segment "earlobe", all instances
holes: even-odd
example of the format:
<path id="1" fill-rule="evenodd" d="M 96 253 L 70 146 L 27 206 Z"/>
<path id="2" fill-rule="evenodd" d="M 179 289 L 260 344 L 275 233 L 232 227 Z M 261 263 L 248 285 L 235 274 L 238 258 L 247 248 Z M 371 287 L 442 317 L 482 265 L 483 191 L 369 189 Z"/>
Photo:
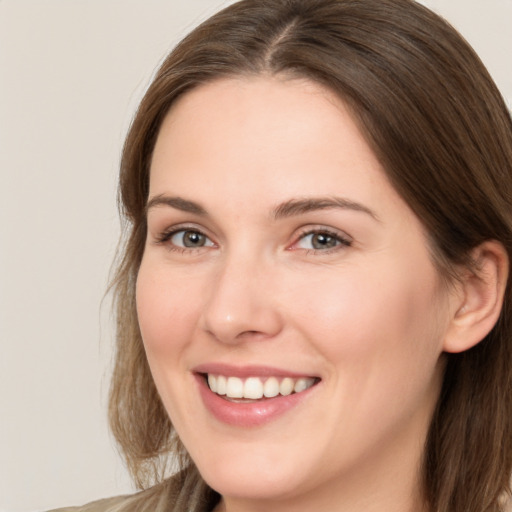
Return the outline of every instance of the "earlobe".
<path id="1" fill-rule="evenodd" d="M 444 351 L 454 353 L 465 351 L 482 341 L 495 325 L 501 312 L 509 271 L 509 262 L 507 252 L 501 243 L 491 240 L 483 243 L 472 251 L 472 257 L 475 264 L 474 269 L 469 269 L 461 276 L 459 300 L 455 307 L 453 316 L 443 344 Z"/>

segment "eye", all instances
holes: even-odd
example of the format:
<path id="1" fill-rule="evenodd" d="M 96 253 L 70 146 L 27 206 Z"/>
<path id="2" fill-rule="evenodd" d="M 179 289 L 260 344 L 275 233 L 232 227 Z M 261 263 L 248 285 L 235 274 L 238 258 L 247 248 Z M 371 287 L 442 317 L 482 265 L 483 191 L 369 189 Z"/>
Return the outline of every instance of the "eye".
<path id="1" fill-rule="evenodd" d="M 207 236 L 200 232 L 196 230 L 186 229 L 182 229 L 169 234 L 166 238 L 173 245 L 177 247 L 189 249 L 207 247 L 211 247 L 215 245 Z"/>
<path id="2" fill-rule="evenodd" d="M 351 241 L 337 233 L 332 232 L 325 230 L 316 230 L 314 231 L 310 231 L 302 235 L 296 244 L 296 248 L 309 250 L 322 251 L 333 249 L 339 246 L 351 246 Z"/>

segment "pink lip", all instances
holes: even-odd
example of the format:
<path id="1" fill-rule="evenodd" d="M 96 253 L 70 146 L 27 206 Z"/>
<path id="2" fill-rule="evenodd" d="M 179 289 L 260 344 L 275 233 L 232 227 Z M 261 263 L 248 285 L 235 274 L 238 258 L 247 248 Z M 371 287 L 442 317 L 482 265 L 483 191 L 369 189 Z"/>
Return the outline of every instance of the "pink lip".
<path id="1" fill-rule="evenodd" d="M 194 368 L 195 375 L 201 397 L 206 408 L 216 419 L 229 425 L 241 427 L 256 427 L 267 423 L 277 418 L 298 405 L 315 389 L 316 385 L 302 392 L 284 396 L 280 395 L 276 397 L 252 402 L 232 402 L 212 392 L 209 388 L 203 374 L 209 373 L 219 375 L 235 376 L 242 378 L 253 376 L 263 377 L 268 376 L 278 376 L 298 378 L 306 375 L 265 367 L 242 367 L 237 368 L 220 364 L 208 364 Z"/>
<path id="2" fill-rule="evenodd" d="M 256 377 L 268 377 L 272 376 L 279 377 L 288 377 L 292 378 L 311 377 L 311 375 L 294 372 L 274 367 L 254 365 L 240 367 L 221 363 L 209 363 L 196 366 L 191 370 L 196 373 L 230 376 L 233 376 L 241 378 Z"/>

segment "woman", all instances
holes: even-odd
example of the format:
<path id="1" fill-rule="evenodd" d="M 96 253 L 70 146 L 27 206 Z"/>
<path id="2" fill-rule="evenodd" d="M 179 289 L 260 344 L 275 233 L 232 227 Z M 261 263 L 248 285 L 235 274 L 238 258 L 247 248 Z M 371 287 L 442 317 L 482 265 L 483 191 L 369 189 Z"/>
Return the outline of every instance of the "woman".
<path id="1" fill-rule="evenodd" d="M 101 501 L 79 510 L 132 511 L 232 511 L 265 510 L 483 512 L 505 510 L 512 459 L 510 261 L 512 246 L 512 123 L 503 100 L 479 59 L 457 33 L 429 10 L 409 0 L 245 0 L 223 10 L 191 33 L 166 59 L 141 103 L 124 147 L 120 181 L 120 202 L 127 221 L 127 238 L 114 283 L 119 343 L 111 393 L 111 424 L 137 485 L 149 488 L 136 495 Z"/>

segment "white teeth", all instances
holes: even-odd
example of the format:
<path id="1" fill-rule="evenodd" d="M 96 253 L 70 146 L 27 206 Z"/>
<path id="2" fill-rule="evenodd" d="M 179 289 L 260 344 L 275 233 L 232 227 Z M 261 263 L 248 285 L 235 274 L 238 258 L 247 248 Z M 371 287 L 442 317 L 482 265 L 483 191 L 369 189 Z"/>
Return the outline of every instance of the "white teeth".
<path id="1" fill-rule="evenodd" d="M 314 379 L 310 378 L 299 378 L 295 383 L 294 388 L 294 392 L 298 393 L 303 391 L 307 389 L 313 385 L 314 383 Z"/>
<path id="2" fill-rule="evenodd" d="M 218 392 L 217 382 L 217 378 L 216 377 L 212 375 L 208 375 L 208 384 L 211 390 L 216 393 Z"/>
<path id="3" fill-rule="evenodd" d="M 259 399 L 263 397 L 263 384 L 259 378 L 251 377 L 246 380 L 244 386 L 244 398 L 255 399 Z"/>
<path id="4" fill-rule="evenodd" d="M 285 396 L 290 395 L 293 391 L 295 382 L 290 378 L 285 378 L 281 381 L 280 388 L 280 394 Z"/>
<path id="5" fill-rule="evenodd" d="M 279 383 L 276 377 L 271 377 L 266 380 L 266 381 L 264 385 L 264 396 L 268 398 L 276 397 L 279 393 Z"/>
<path id="6" fill-rule="evenodd" d="M 216 393 L 220 395 L 226 395 L 227 381 L 226 377 L 222 376 L 219 376 L 215 379 L 217 379 L 216 383 L 217 387 Z"/>
<path id="7" fill-rule="evenodd" d="M 226 392 L 226 396 L 233 398 L 244 398 L 244 384 L 241 378 L 234 377 L 230 377 L 227 379 Z"/>
<path id="8" fill-rule="evenodd" d="M 268 398 L 272 398 L 279 395 L 287 396 L 293 393 L 299 393 L 313 386 L 315 382 L 315 378 L 305 378 L 293 379 L 288 377 L 284 378 L 279 382 L 278 378 L 274 377 L 270 377 L 263 380 L 257 377 L 250 377 L 244 380 L 237 377 L 228 377 L 220 375 L 217 376 L 209 374 L 207 377 L 209 388 L 215 393 L 219 395 L 225 395 L 230 398 L 242 399 L 241 398 L 257 400 L 264 397 Z"/>

